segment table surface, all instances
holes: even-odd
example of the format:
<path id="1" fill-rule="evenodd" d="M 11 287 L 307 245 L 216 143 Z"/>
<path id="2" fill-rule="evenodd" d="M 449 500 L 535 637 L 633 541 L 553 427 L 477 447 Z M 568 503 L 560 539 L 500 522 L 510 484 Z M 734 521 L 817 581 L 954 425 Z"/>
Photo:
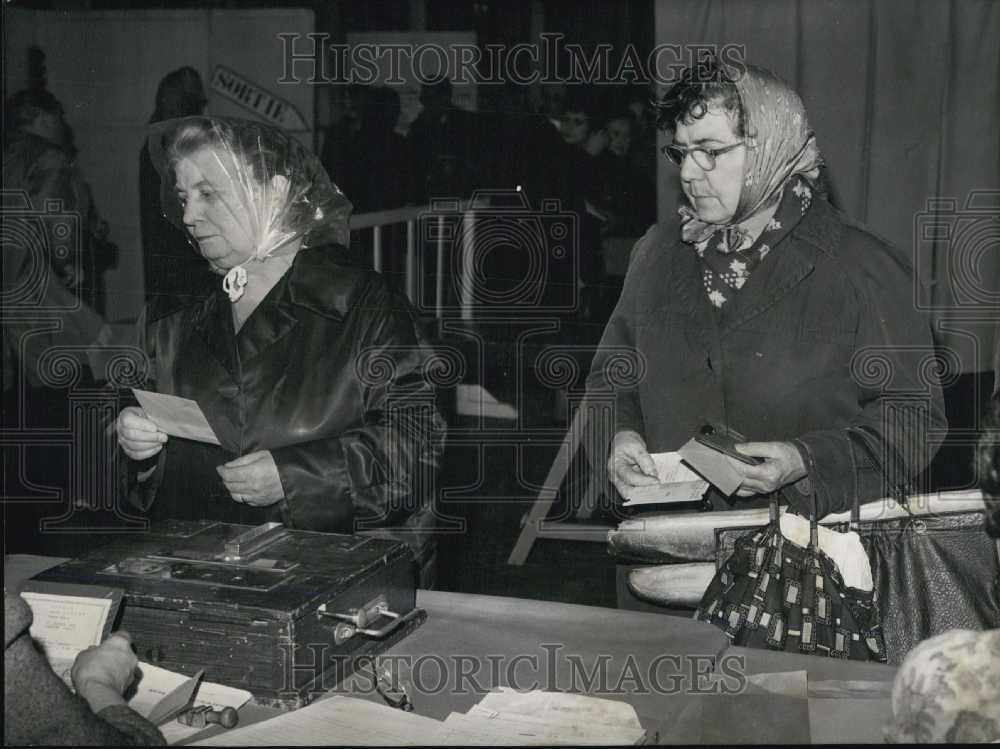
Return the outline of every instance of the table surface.
<path id="1" fill-rule="evenodd" d="M 745 727 L 731 726 L 729 741 L 764 743 L 787 736 L 775 716 L 791 712 L 780 700 L 752 695 L 723 695 L 706 693 L 712 662 L 726 663 L 727 684 L 739 686 L 752 674 L 806 671 L 811 680 L 860 680 L 890 684 L 896 669 L 878 664 L 856 663 L 812 656 L 732 647 L 720 629 L 702 622 L 659 614 L 522 599 L 418 590 L 416 604 L 427 611 L 427 622 L 394 646 L 382 657 L 408 676 L 408 692 L 418 714 L 441 720 L 453 711 L 464 712 L 480 701 L 487 691 L 498 686 L 580 692 L 631 703 L 646 728 L 656 730 L 662 743 L 725 740 L 716 725 L 706 733 L 711 713 L 733 704 L 752 712 L 760 725 L 749 736 Z M 9 588 L 63 559 L 25 555 L 5 556 L 5 586 Z M 888 717 L 886 700 L 872 700 L 868 706 L 877 713 L 852 728 L 852 740 L 881 741 L 881 724 Z M 368 680 L 353 676 L 334 691 L 381 701 Z M 826 721 L 853 700 L 823 700 L 790 710 L 825 710 Z M 277 713 L 251 704 L 241 711 L 242 724 Z"/>

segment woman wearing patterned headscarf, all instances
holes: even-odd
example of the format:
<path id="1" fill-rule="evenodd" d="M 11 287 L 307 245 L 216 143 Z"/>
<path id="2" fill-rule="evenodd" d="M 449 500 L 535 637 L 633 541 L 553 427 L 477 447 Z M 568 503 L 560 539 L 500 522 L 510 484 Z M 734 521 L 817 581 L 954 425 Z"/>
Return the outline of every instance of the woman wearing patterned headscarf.
<path id="1" fill-rule="evenodd" d="M 433 384 L 423 375 L 431 351 L 421 337 L 412 307 L 374 275 L 344 266 L 337 260 L 348 241 L 350 203 L 329 179 L 316 158 L 283 132 L 257 123 L 201 117 L 170 121 L 154 127 L 149 153 L 162 178 L 162 205 L 165 215 L 185 231 L 194 248 L 220 278 L 213 293 L 204 299 L 157 297 L 147 308 L 139 331 L 150 363 L 141 388 L 197 401 L 220 443 L 216 445 L 166 434 L 138 405 L 123 409 L 117 420 L 118 443 L 130 460 L 129 498 L 154 518 L 205 519 L 254 524 L 276 520 L 296 529 L 350 532 L 364 525 L 395 526 L 419 512 L 442 449 L 443 421 L 435 408 Z"/>
<path id="2" fill-rule="evenodd" d="M 682 235 L 679 239 L 655 226 L 636 246 L 620 301 L 606 331 L 589 380 L 593 392 L 614 397 L 616 418 L 608 467 L 619 493 L 657 481 L 651 454 L 677 450 L 708 423 L 725 425 L 748 440 L 738 450 L 762 460 L 757 466 L 727 458 L 742 479 L 734 495 L 763 506 L 772 492 L 794 486 L 783 494 L 807 514 L 815 487 L 821 514 L 848 508 L 859 490 L 862 502 L 884 495 L 880 472 L 866 463 L 856 471 L 845 426 L 864 426 L 897 451 L 908 475 L 918 474 L 935 454 L 945 425 L 939 382 L 925 360 L 934 355 L 929 324 L 914 308 L 912 272 L 903 254 L 832 208 L 819 186 L 820 153 L 800 97 L 774 74 L 758 68 L 728 69 L 714 59 L 688 70 L 660 101 L 658 125 L 671 140 L 662 152 L 677 168 L 686 203 L 681 209 Z M 730 500 L 713 489 L 709 497 L 715 507 L 729 508 Z"/>

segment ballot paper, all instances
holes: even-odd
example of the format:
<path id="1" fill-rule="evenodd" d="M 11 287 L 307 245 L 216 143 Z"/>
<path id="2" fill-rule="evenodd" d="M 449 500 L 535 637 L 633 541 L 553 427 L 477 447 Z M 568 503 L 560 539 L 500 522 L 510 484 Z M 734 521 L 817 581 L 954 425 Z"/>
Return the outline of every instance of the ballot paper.
<path id="1" fill-rule="evenodd" d="M 655 466 L 659 483 L 646 486 L 636 486 L 629 489 L 624 498 L 623 506 L 634 506 L 650 504 L 698 501 L 710 484 L 683 463 L 681 455 L 676 451 L 651 454 Z"/>
<path id="2" fill-rule="evenodd" d="M 646 734 L 633 708 L 627 703 L 583 695 L 541 691 L 519 692 L 505 687 L 488 695 L 465 714 L 453 712 L 445 719 L 439 744 L 454 745 L 502 746 L 617 745 L 631 745 L 644 742 Z"/>
<path id="3" fill-rule="evenodd" d="M 435 746 L 440 734 L 441 722 L 385 705 L 361 699 L 338 695 L 320 699 L 305 707 L 261 722 L 238 728 L 192 743 L 198 746 L 300 746 L 321 745 L 370 746 Z"/>
<path id="4" fill-rule="evenodd" d="M 680 448 L 678 452 L 682 459 L 702 477 L 707 480 L 726 496 L 732 495 L 742 482 L 743 477 L 732 465 L 732 459 L 724 454 L 693 439 L 691 439 Z"/>
<path id="5" fill-rule="evenodd" d="M 71 670 L 76 656 L 86 648 L 99 645 L 110 632 L 121 597 L 120 590 L 90 586 L 66 585 L 27 581 L 20 594 L 32 611 L 33 620 L 29 632 L 42 649 L 48 662 L 57 675 L 72 689 Z M 81 594 L 67 594 L 68 589 Z"/>
<path id="6" fill-rule="evenodd" d="M 153 421 L 159 429 L 169 435 L 217 445 L 221 444 L 196 401 L 176 396 L 132 388 L 132 391 L 149 419 Z"/>
<path id="7" fill-rule="evenodd" d="M 177 687 L 190 677 L 143 662 L 139 662 L 138 669 L 140 673 L 134 688 L 135 692 L 128 701 L 128 705 L 141 715 L 148 718 L 159 703 Z M 210 706 L 215 710 L 221 710 L 226 707 L 232 707 L 238 710 L 252 698 L 251 692 L 203 680 L 201 681 L 191 707 Z M 203 730 L 183 725 L 172 719 L 159 727 L 169 745 L 188 739 Z"/>
<path id="8" fill-rule="evenodd" d="M 443 722 L 373 702 L 339 695 L 321 699 L 302 709 L 196 742 L 198 746 L 300 746 L 317 744 L 356 746 L 431 746 L 620 745 L 641 743 L 647 736 L 633 708 L 625 703 L 586 696 L 537 691 L 522 693 L 504 689 L 489 695 L 467 713 L 453 713 Z"/>

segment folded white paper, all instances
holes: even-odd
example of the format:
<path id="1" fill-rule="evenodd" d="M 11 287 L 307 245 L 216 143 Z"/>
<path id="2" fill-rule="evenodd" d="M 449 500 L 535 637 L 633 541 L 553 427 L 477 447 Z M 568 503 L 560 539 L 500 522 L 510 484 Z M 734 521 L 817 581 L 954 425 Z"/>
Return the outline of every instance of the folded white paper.
<path id="1" fill-rule="evenodd" d="M 137 389 L 132 390 L 148 418 L 154 422 L 160 430 L 169 435 L 217 445 L 221 444 L 196 401 L 176 396 Z"/>
<path id="2" fill-rule="evenodd" d="M 659 483 L 646 486 L 631 487 L 625 496 L 623 506 L 634 506 L 648 504 L 695 501 L 701 498 L 708 487 L 708 483 L 684 464 L 678 451 L 651 454 L 656 467 Z"/>

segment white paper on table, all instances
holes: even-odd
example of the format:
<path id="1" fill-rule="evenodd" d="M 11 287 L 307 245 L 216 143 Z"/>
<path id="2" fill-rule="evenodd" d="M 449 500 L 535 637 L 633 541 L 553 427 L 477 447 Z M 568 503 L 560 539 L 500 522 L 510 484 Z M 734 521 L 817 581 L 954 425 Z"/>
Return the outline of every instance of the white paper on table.
<path id="1" fill-rule="evenodd" d="M 539 691 L 520 692 L 510 688 L 501 688 L 487 694 L 482 701 L 471 709 L 469 713 L 476 711 L 503 714 L 515 714 L 526 719 L 535 718 L 551 723 L 587 721 L 603 725 L 642 728 L 633 706 L 625 702 L 571 693 Z"/>
<path id="2" fill-rule="evenodd" d="M 320 699 L 305 707 L 267 720 L 223 733 L 194 743 L 199 746 L 308 746 L 312 745 L 385 746 L 436 745 L 441 725 L 439 721 L 366 700 L 338 695 Z"/>
<path id="3" fill-rule="evenodd" d="M 133 388 L 132 391 L 149 419 L 153 421 L 159 429 L 169 435 L 217 445 L 221 444 L 196 401 L 176 396 Z"/>
<path id="4" fill-rule="evenodd" d="M 753 674 L 747 677 L 748 683 L 753 685 L 763 691 L 769 693 L 782 696 L 803 699 L 808 698 L 808 673 L 804 670 L 786 672 Z"/>
<path id="5" fill-rule="evenodd" d="M 615 745 L 639 743 L 646 735 L 633 707 L 623 702 L 576 694 L 539 691 L 520 692 L 506 687 L 488 694 L 465 714 L 451 713 L 444 723 L 439 744 L 512 745 L 524 744 L 539 745 L 574 744 L 579 745 Z"/>
<path id="6" fill-rule="evenodd" d="M 87 648 L 101 643 L 113 603 L 112 599 L 82 597 L 42 593 L 33 591 L 23 591 L 21 595 L 31 608 L 33 619 L 30 629 L 31 637 L 42 644 L 46 658 L 56 673 L 65 682 L 71 686 L 70 671 L 77 655 Z"/>
<path id="7" fill-rule="evenodd" d="M 528 719 L 516 714 L 504 714 L 491 717 L 480 711 L 470 710 L 467 714 L 451 713 L 443 723 L 435 745 L 520 746 L 531 745 L 551 746 L 564 745 L 629 745 L 640 743 L 645 737 L 645 729 L 564 721 L 550 724 L 537 719 Z"/>
<path id="8" fill-rule="evenodd" d="M 142 677 L 138 681 L 136 692 L 127 703 L 130 707 L 144 717 L 148 717 L 159 702 L 190 677 L 139 661 L 138 667 Z M 203 679 L 197 690 L 192 706 L 197 707 L 208 705 L 215 710 L 221 710 L 226 707 L 238 709 L 248 702 L 253 695 L 248 691 L 206 681 Z M 168 744 L 172 744 L 190 737 L 205 729 L 186 726 L 172 719 L 160 727 Z"/>
<path id="9" fill-rule="evenodd" d="M 695 501 L 701 499 L 709 483 L 683 463 L 681 456 L 677 451 L 651 454 L 657 472 L 658 484 L 632 487 L 625 496 L 624 506 L 634 506 L 648 504 Z"/>

